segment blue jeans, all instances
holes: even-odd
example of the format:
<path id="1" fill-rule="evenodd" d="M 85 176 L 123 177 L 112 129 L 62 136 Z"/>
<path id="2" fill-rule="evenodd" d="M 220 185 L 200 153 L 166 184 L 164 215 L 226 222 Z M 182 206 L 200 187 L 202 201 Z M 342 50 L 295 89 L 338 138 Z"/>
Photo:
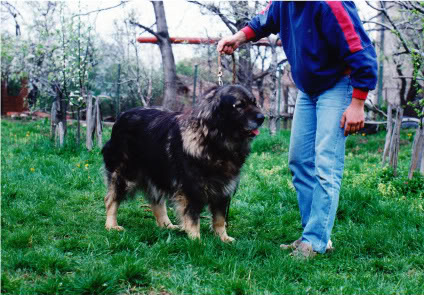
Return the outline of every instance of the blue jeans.
<path id="1" fill-rule="evenodd" d="M 297 193 L 303 231 L 301 241 L 312 245 L 313 250 L 319 253 L 324 253 L 332 231 L 338 205 L 341 182 L 344 167 L 345 143 L 344 129 L 340 128 L 340 121 L 343 113 L 350 104 L 352 96 L 352 89 L 349 76 L 344 76 L 332 88 L 316 95 L 299 92 L 296 103 L 291 133 L 289 157 L 289 167 L 293 176 L 292 180 Z"/>

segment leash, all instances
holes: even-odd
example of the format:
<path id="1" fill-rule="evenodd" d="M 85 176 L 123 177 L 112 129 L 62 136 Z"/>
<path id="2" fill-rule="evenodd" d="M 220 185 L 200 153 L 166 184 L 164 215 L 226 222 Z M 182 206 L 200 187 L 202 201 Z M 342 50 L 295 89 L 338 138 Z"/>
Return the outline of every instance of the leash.
<path id="1" fill-rule="evenodd" d="M 221 59 L 221 54 L 218 54 L 218 71 L 217 75 L 218 79 L 218 84 L 219 86 L 223 86 L 222 76 L 223 76 L 222 66 Z M 233 76 L 232 77 L 232 84 L 236 84 L 236 66 L 235 57 L 233 53 L 232 56 L 232 64 L 233 62 L 232 72 Z"/>
<path id="2" fill-rule="evenodd" d="M 223 76 L 222 66 L 221 59 L 221 54 L 218 54 L 218 71 L 217 75 L 218 79 L 218 84 L 219 86 L 223 86 L 222 76 Z M 236 188 L 233 194 L 228 200 L 227 205 L 226 203 L 225 219 L 228 227 L 229 220 L 228 222 L 230 206 L 231 202 L 231 198 L 236 194 L 238 188 L 239 182 L 238 180 L 236 187 Z M 232 77 L 232 84 L 236 84 L 236 66 L 235 57 L 233 53 L 232 55 L 232 61 L 233 65 L 232 68 L 232 72 L 233 76 Z"/>

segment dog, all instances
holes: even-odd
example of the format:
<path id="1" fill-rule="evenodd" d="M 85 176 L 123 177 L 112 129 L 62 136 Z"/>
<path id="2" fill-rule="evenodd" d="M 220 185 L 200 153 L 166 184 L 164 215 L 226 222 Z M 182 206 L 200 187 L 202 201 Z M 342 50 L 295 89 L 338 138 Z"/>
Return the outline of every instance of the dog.
<path id="1" fill-rule="evenodd" d="M 159 227 L 184 230 L 192 240 L 200 237 L 200 215 L 205 206 L 208 206 L 212 215 L 212 228 L 224 243 L 235 240 L 227 234 L 225 218 L 227 207 L 239 181 L 240 170 L 250 151 L 250 142 L 259 133 L 258 129 L 264 121 L 264 116 L 256 104 L 254 95 L 241 85 L 229 85 L 212 88 L 205 93 L 198 106 L 184 112 L 173 112 L 151 108 L 135 108 L 121 114 L 113 126 L 111 138 L 102 149 L 108 191 L 104 199 L 106 210 L 106 229 L 122 230 L 117 221 L 117 211 L 121 201 L 139 190 L 143 191 Z M 165 201 L 173 203 L 180 222 L 179 226 L 174 225 L 168 217 Z"/>

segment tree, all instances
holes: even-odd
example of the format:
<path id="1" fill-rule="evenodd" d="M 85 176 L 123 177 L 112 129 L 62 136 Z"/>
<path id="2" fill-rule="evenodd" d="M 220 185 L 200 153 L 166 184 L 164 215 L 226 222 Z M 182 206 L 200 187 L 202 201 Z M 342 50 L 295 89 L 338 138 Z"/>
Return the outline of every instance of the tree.
<path id="1" fill-rule="evenodd" d="M 412 102 L 419 94 L 420 90 L 424 85 L 423 79 L 424 63 L 424 29 L 423 25 L 424 5 L 422 2 L 407 1 L 393 1 L 385 3 L 383 2 L 378 6 L 372 2 L 367 2 L 368 6 L 377 11 L 377 15 L 370 20 L 364 22 L 374 24 L 381 29 L 383 35 L 386 30 L 393 34 L 395 42 L 391 44 L 393 52 L 389 58 L 391 62 L 395 65 L 395 73 L 388 73 L 393 76 L 387 78 L 400 81 L 399 86 L 399 98 L 400 104 L 405 110 L 405 115 L 412 116 L 417 115 L 413 107 L 409 106 L 407 102 Z M 373 18 L 382 18 L 384 22 L 373 21 Z"/>
<path id="2" fill-rule="evenodd" d="M 115 53 L 115 61 L 118 60 L 121 67 L 121 74 L 122 78 L 120 82 L 121 86 L 125 86 L 124 92 L 128 100 L 127 104 L 134 106 L 137 105 L 141 105 L 145 107 L 151 105 L 153 96 L 153 80 L 154 72 L 151 65 L 149 69 L 143 65 L 140 59 L 142 52 L 139 45 L 136 40 L 138 35 L 135 25 L 131 25 L 129 21 L 125 21 L 121 24 L 115 22 L 115 26 L 117 33 L 115 36 L 119 51 Z M 136 12 L 132 10 L 126 18 L 127 19 L 136 19 Z"/>
<path id="3" fill-rule="evenodd" d="M 277 91 L 278 93 L 277 86 L 277 69 L 278 65 L 277 64 L 276 41 L 270 43 L 271 45 L 272 58 L 270 67 L 271 77 L 271 83 L 270 87 L 271 93 L 270 101 L 269 120 L 269 125 L 270 133 L 271 135 L 275 135 L 277 131 L 277 123 L 279 114 L 277 114 Z"/>
<path id="4" fill-rule="evenodd" d="M 234 34 L 245 26 L 250 19 L 260 11 L 264 6 L 264 2 L 254 2 L 253 6 L 249 5 L 249 3 L 245 1 L 213 2 L 202 2 L 189 0 L 188 2 L 198 5 L 203 9 L 203 13 L 215 15 L 221 20 L 232 34 Z M 253 66 L 251 50 L 253 46 L 249 43 L 247 43 L 238 50 L 237 73 L 237 79 L 239 83 L 251 90 L 253 82 Z"/>
<path id="5" fill-rule="evenodd" d="M 67 133 L 67 113 L 70 101 L 70 94 L 77 91 L 80 97 L 84 97 L 88 90 L 88 75 L 95 63 L 94 58 L 94 48 L 91 33 L 91 25 L 83 23 L 80 17 L 77 23 L 65 2 L 40 2 L 28 3 L 24 5 L 31 5 L 31 9 L 33 22 L 27 27 L 31 33 L 27 39 L 19 35 L 13 41 L 13 48 L 11 54 L 12 60 L 9 64 L 8 73 L 19 77 L 28 78 L 30 90 L 35 90 L 44 101 L 45 106 L 52 106 L 52 135 L 57 139 L 60 146 L 64 144 L 65 137 Z M 80 139 L 79 124 L 78 119 L 77 143 Z M 78 111 L 78 118 L 81 105 L 76 103 Z M 36 104 L 35 97 L 32 104 Z"/>
<path id="6" fill-rule="evenodd" d="M 409 178 L 412 178 L 414 170 L 420 169 L 424 174 L 424 128 L 423 124 L 424 112 L 424 99 L 423 95 L 424 77 L 424 2 L 402 1 L 393 1 L 388 5 L 382 2 L 380 8 L 367 1 L 368 6 L 377 11 L 388 22 L 377 22 L 370 20 L 369 23 L 373 23 L 385 30 L 389 30 L 396 38 L 397 42 L 396 47 L 396 51 L 393 55 L 393 61 L 396 66 L 397 78 L 401 80 L 400 95 L 400 104 L 405 110 L 405 114 L 416 116 L 421 120 L 419 127 L 416 132 L 413 145 L 411 163 L 409 173 Z M 388 141 L 393 142 L 399 142 L 399 132 L 395 133 L 396 129 L 391 137 L 389 133 L 386 139 L 386 146 L 391 146 Z M 383 164 L 387 151 L 386 147 L 383 158 Z M 387 125 L 391 126 L 390 118 Z M 405 68 L 405 63 L 411 65 Z M 391 117 L 390 107 L 388 117 Z M 397 114 L 403 111 L 397 110 Z M 420 96 L 422 99 L 415 99 Z"/>
<path id="7" fill-rule="evenodd" d="M 22 20 L 22 16 L 17 8 L 8 1 L 1 1 L 1 6 L 6 10 L 5 12 L 9 14 L 13 19 L 15 23 L 15 32 L 16 36 L 20 36 L 21 34 L 20 24 L 19 23 L 18 18 L 19 16 Z M 2 10 L 2 14 L 3 16 L 3 12 Z M 3 19 L 2 22 L 3 24 Z"/>
<path id="8" fill-rule="evenodd" d="M 163 67 L 164 81 L 165 86 L 164 91 L 163 107 L 176 111 L 180 109 L 181 106 L 177 99 L 178 85 L 178 78 L 176 74 L 176 70 L 175 61 L 169 36 L 167 23 L 165 13 L 163 1 L 151 1 L 154 9 L 156 21 L 156 32 L 151 27 L 153 26 L 148 27 L 139 23 L 134 19 L 130 20 L 131 24 L 143 29 L 157 38 L 161 54 Z"/>

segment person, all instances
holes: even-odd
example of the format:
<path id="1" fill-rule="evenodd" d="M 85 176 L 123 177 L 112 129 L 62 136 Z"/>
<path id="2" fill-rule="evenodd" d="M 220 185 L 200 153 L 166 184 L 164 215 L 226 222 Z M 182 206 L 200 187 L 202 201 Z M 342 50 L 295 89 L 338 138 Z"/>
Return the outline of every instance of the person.
<path id="1" fill-rule="evenodd" d="M 354 3 L 349 1 L 278 1 L 269 3 L 265 10 L 253 18 L 242 30 L 231 36 L 225 37 L 218 42 L 217 51 L 222 54 L 231 54 L 243 44 L 249 41 L 256 41 L 271 34 L 279 34 L 286 55 L 292 70 L 292 77 L 299 91 L 297 97 L 291 132 L 289 155 L 289 165 L 292 175 L 292 181 L 297 193 L 303 231 L 301 237 L 290 244 L 282 244 L 281 248 L 294 250 L 291 254 L 305 259 L 332 249 L 331 235 L 337 211 L 341 181 L 343 173 L 346 135 L 357 132 L 364 127 L 364 103 L 369 90 L 375 89 L 377 78 L 377 65 L 375 49 L 363 27 Z"/>

